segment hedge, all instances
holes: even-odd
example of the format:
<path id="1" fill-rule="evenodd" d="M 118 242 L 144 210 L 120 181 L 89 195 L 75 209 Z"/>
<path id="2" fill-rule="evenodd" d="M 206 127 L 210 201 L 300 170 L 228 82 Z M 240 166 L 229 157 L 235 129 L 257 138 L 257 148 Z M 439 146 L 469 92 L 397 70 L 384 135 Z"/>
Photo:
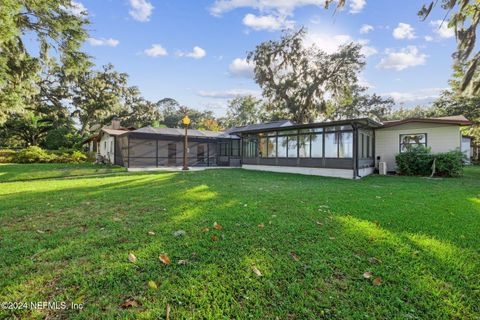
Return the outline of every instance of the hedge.
<path id="1" fill-rule="evenodd" d="M 36 146 L 33 146 L 17 151 L 6 149 L 0 151 L 0 162 L 5 163 L 77 163 L 86 162 L 89 158 L 87 155 L 77 150 L 71 150 L 69 149 L 53 151 L 48 151 Z"/>
<path id="2" fill-rule="evenodd" d="M 404 175 L 428 176 L 432 174 L 433 168 L 433 164 L 435 163 L 435 176 L 457 177 L 463 174 L 463 166 L 464 154 L 459 150 L 442 153 L 431 153 L 431 149 L 423 146 L 417 146 L 412 148 L 405 152 L 401 153 L 396 156 L 397 170 L 399 174 Z"/>

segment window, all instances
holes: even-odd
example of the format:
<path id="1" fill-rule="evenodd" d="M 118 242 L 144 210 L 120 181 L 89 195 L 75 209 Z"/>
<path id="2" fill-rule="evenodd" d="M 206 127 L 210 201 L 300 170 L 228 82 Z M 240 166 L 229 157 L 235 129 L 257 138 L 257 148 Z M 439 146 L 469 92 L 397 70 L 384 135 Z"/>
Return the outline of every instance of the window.
<path id="1" fill-rule="evenodd" d="M 400 137 L 400 152 L 404 152 L 408 151 L 411 147 L 416 146 L 422 145 L 426 147 L 427 145 L 427 135 L 426 133 L 422 133 L 420 134 L 401 134 Z"/>
<path id="2" fill-rule="evenodd" d="M 365 158 L 364 149 L 365 139 L 365 135 L 362 133 L 360 133 L 359 138 L 359 143 L 358 150 L 359 156 L 361 159 Z"/>
<path id="3" fill-rule="evenodd" d="M 325 157 L 330 158 L 337 158 L 338 144 L 337 134 L 335 133 L 326 133 L 325 136 Z"/>
<path id="4" fill-rule="evenodd" d="M 370 145 L 369 150 L 368 156 L 369 158 L 373 158 L 373 151 L 374 147 L 373 145 L 374 141 L 373 136 L 369 136 Z"/>
<path id="5" fill-rule="evenodd" d="M 107 151 L 107 143 L 108 142 L 104 141 L 104 151 Z"/>
<path id="6" fill-rule="evenodd" d="M 240 140 L 232 140 L 231 143 L 231 155 L 234 156 L 239 156 L 240 154 Z"/>
<path id="7" fill-rule="evenodd" d="M 229 142 L 220 142 L 219 145 L 219 155 L 222 156 L 228 156 L 229 154 Z"/>
<path id="8" fill-rule="evenodd" d="M 267 155 L 268 158 L 275 158 L 276 156 L 276 137 L 271 137 L 273 138 L 268 138 L 267 151 L 268 152 Z"/>
<path id="9" fill-rule="evenodd" d="M 338 137 L 339 137 L 338 141 L 339 145 L 339 153 L 338 157 L 341 158 L 352 158 L 353 156 L 353 134 L 350 132 L 343 132 L 341 133 L 337 133 Z"/>
<path id="10" fill-rule="evenodd" d="M 287 137 L 283 137 L 281 135 L 278 139 L 277 147 L 278 157 L 283 157 L 283 158 L 287 157 Z"/>
<path id="11" fill-rule="evenodd" d="M 321 134 L 312 134 L 311 137 L 311 157 L 314 158 L 319 158 L 323 157 L 323 135 Z"/>
<path id="12" fill-rule="evenodd" d="M 267 139 L 265 138 L 260 138 L 259 141 L 259 156 L 264 158 L 267 157 L 268 152 L 267 147 Z"/>
<path id="13" fill-rule="evenodd" d="M 292 158 L 297 158 L 297 137 L 295 136 L 290 136 L 288 137 L 287 150 L 287 157 Z"/>
<path id="14" fill-rule="evenodd" d="M 245 158 L 254 158 L 256 157 L 257 145 L 257 140 L 253 139 L 245 139 L 243 142 L 244 149 L 244 153 L 243 154 Z"/>
<path id="15" fill-rule="evenodd" d="M 302 158 L 309 158 L 310 156 L 310 135 L 299 135 L 298 139 L 299 157 Z"/>

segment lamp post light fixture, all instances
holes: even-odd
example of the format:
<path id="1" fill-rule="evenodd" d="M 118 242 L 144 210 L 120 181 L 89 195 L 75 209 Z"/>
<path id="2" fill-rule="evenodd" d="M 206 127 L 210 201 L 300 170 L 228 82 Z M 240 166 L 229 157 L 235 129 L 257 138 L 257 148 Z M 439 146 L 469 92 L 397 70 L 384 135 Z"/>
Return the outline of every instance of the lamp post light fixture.
<path id="1" fill-rule="evenodd" d="M 183 166 L 182 170 L 189 170 L 188 165 L 188 140 L 187 136 L 188 132 L 188 125 L 190 124 L 190 120 L 187 114 L 182 120 L 182 122 L 185 128 L 184 143 L 183 162 Z"/>

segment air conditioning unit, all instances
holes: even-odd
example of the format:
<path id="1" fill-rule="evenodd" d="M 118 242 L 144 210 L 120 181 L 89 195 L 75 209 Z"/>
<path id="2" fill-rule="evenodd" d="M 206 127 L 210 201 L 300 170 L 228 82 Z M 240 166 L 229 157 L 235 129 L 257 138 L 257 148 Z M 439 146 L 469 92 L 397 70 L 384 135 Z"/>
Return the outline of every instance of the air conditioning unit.
<path id="1" fill-rule="evenodd" d="M 385 162 L 379 162 L 379 174 L 382 175 L 386 175 L 387 173 L 387 163 Z"/>

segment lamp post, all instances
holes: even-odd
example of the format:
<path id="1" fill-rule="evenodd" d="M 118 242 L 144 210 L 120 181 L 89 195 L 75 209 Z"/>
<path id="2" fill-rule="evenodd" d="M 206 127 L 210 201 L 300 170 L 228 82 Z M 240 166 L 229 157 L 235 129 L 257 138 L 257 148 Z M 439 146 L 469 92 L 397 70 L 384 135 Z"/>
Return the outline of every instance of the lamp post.
<path id="1" fill-rule="evenodd" d="M 190 120 L 187 114 L 182 120 L 182 122 L 185 128 L 184 144 L 183 161 L 183 166 L 182 170 L 189 170 L 188 165 L 188 140 L 187 136 L 188 132 L 188 125 L 190 124 Z"/>

